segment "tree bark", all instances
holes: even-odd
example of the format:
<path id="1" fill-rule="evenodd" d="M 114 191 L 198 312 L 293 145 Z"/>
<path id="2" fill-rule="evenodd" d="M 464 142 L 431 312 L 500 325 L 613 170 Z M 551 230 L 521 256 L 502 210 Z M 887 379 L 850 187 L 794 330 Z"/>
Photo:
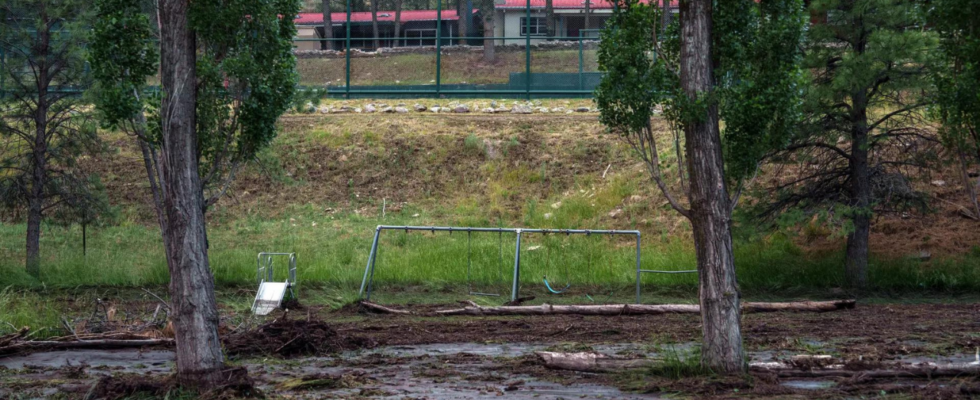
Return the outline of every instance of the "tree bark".
<path id="1" fill-rule="evenodd" d="M 871 215 L 871 194 L 870 172 L 868 162 L 868 134 L 867 99 L 865 91 L 862 89 L 852 95 L 853 108 L 852 115 L 851 152 L 850 167 L 852 211 L 850 209 L 853 229 L 848 235 L 846 245 L 846 258 L 845 271 L 848 285 L 855 289 L 861 289 L 867 286 L 869 242 Z M 859 47 L 858 52 L 864 50 Z"/>
<path id="2" fill-rule="evenodd" d="M 553 40 L 552 38 L 555 36 L 556 26 L 555 14 L 554 9 L 553 0 L 545 0 L 546 25 L 547 33 L 548 40 Z"/>
<path id="3" fill-rule="evenodd" d="M 223 356 L 217 329 L 219 320 L 215 298 L 213 277 L 209 269 L 203 195 L 199 173 L 197 141 L 195 125 L 196 91 L 196 49 L 195 36 L 189 25 L 188 10 L 190 0 L 160 0 L 161 34 L 161 81 L 164 94 L 161 105 L 162 155 L 162 182 L 168 229 L 165 245 L 170 278 L 171 309 L 177 346 L 176 351 L 177 380 L 181 385 L 199 389 L 213 386 L 220 381 Z"/>
<path id="4" fill-rule="evenodd" d="M 670 8 L 671 0 L 662 0 L 663 4 L 662 5 L 661 28 L 660 32 L 662 37 L 664 37 L 671 20 L 671 15 Z"/>
<path id="5" fill-rule="evenodd" d="M 332 18 L 332 11 L 330 3 L 330 0 L 322 0 L 322 6 L 323 24 L 324 34 L 323 38 L 325 39 L 321 48 L 328 50 L 334 49 L 334 42 L 328 39 L 333 39 Z"/>
<path id="6" fill-rule="evenodd" d="M 380 48 L 379 29 L 377 18 L 379 7 L 379 0 L 371 0 L 371 5 L 372 27 L 374 40 L 373 41 L 375 51 Z"/>
<path id="7" fill-rule="evenodd" d="M 741 373 L 745 367 L 740 326 L 740 294 L 736 278 L 731 233 L 731 209 L 726 186 L 719 128 L 718 106 L 710 100 L 713 82 L 711 38 L 711 0 L 690 0 L 681 2 L 681 86 L 689 100 L 705 104 L 705 114 L 684 123 L 690 180 L 690 213 L 699 273 L 699 297 L 703 331 L 702 364 L 718 373 Z"/>
<path id="8" fill-rule="evenodd" d="M 495 62 L 495 40 L 489 40 L 485 39 L 483 42 L 483 58 L 484 62 L 489 63 Z M 484 37 L 494 37 L 494 21 L 492 17 L 487 17 L 485 14 L 484 19 Z"/>
<path id="9" fill-rule="evenodd" d="M 457 0 L 458 32 L 457 37 L 467 37 L 466 11 L 466 0 Z M 457 45 L 462 45 L 467 44 L 463 39 L 457 39 Z"/>
<path id="10" fill-rule="evenodd" d="M 401 33 L 401 15 L 403 4 L 403 0 L 395 0 L 395 9 L 394 32 L 394 41 L 391 47 L 396 47 L 399 45 L 399 41 Z"/>

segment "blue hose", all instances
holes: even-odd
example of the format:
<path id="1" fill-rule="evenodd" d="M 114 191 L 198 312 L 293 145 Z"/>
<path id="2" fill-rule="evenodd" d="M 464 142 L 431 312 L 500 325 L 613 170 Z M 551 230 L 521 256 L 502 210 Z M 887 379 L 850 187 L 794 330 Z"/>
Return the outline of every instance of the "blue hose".
<path id="1" fill-rule="evenodd" d="M 560 290 L 561 291 L 553 289 L 548 281 L 546 275 L 543 279 L 544 283 L 546 287 L 551 293 L 556 294 L 561 294 L 568 290 L 570 286 L 570 283 L 566 284 L 566 287 Z"/>

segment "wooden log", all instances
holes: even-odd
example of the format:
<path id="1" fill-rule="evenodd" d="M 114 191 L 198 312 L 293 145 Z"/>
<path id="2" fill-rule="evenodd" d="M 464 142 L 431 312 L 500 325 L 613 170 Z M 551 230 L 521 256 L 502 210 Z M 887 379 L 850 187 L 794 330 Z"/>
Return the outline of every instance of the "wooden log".
<path id="1" fill-rule="evenodd" d="M 466 307 L 458 309 L 438 310 L 434 314 L 447 316 L 454 315 L 472 315 L 476 316 L 487 315 L 598 315 L 610 316 L 623 315 L 652 315 L 677 313 L 690 314 L 697 314 L 701 311 L 698 304 L 676 304 L 656 305 L 634 304 L 599 305 L 555 305 L 543 304 L 535 306 Z M 856 300 L 836 300 L 838 301 L 771 303 L 742 303 L 743 312 L 765 312 L 786 311 L 809 312 L 825 312 L 849 308 L 854 308 Z"/>
<path id="2" fill-rule="evenodd" d="M 370 310 L 383 313 L 403 315 L 412 315 L 416 314 L 410 311 L 396 309 L 365 301 L 361 301 L 360 304 L 361 306 Z"/>
<path id="3" fill-rule="evenodd" d="M 959 376 L 980 376 L 980 362 L 939 364 L 933 363 L 921 363 L 911 364 L 895 363 L 876 370 L 848 370 L 845 364 L 823 364 L 833 359 L 829 356 L 796 356 L 788 362 L 757 362 L 749 364 L 749 371 L 757 373 L 774 374 L 779 377 L 793 378 L 816 377 L 916 378 L 950 377 Z M 587 372 L 612 372 L 633 369 L 648 368 L 657 364 L 658 359 L 627 359 L 615 358 L 593 352 L 571 353 L 563 353 L 539 351 L 535 353 L 547 368 Z"/>
<path id="4" fill-rule="evenodd" d="M 12 342 L 25 336 L 29 332 L 30 328 L 26 326 L 21 328 L 18 332 L 0 337 L 0 347 L 5 346 Z"/>
<path id="5" fill-rule="evenodd" d="M 603 354 L 591 352 L 569 353 L 563 353 L 542 351 L 534 352 L 547 368 L 585 372 L 612 372 L 633 369 L 639 369 L 651 367 L 658 361 L 654 359 L 624 359 L 609 357 Z"/>
<path id="6" fill-rule="evenodd" d="M 4 347 L 0 347 L 0 354 L 8 354 L 21 351 L 29 350 L 33 351 L 42 350 L 77 349 L 89 348 L 100 349 L 128 348 L 137 347 L 162 346 L 170 346 L 174 344 L 174 339 L 120 340 L 107 339 L 105 340 L 61 341 L 28 341 L 12 344 Z"/>

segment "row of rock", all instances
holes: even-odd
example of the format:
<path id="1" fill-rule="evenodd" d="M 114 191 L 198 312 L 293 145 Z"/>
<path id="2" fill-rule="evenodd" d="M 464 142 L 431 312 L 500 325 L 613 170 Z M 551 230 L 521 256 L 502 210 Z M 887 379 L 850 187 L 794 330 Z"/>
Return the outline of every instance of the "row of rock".
<path id="1" fill-rule="evenodd" d="M 446 106 L 435 105 L 427 106 L 416 103 L 411 109 L 416 112 L 451 113 L 462 113 L 479 112 L 491 114 L 503 113 L 522 114 L 535 114 L 562 113 L 566 114 L 596 112 L 596 109 L 584 106 L 567 108 L 559 106 L 550 108 L 530 103 L 515 103 L 510 107 L 499 104 L 495 101 L 482 108 L 476 105 L 472 106 L 460 103 L 451 103 Z M 309 113 L 319 112 L 323 114 L 356 113 L 409 113 L 410 110 L 403 102 L 393 106 L 382 103 L 369 103 L 362 108 L 345 105 L 337 107 L 323 106 L 318 108 L 311 103 L 307 103 L 303 110 Z"/>

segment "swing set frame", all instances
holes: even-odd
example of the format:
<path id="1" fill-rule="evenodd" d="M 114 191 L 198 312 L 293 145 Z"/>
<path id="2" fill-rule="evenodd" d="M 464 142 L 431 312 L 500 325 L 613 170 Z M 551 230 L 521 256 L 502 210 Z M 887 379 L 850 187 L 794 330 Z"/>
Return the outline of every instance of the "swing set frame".
<path id="1" fill-rule="evenodd" d="M 376 227 L 371 247 L 359 292 L 359 297 L 366 300 L 370 300 L 372 289 L 380 236 L 383 231 L 427 231 L 432 233 L 439 232 L 465 232 L 470 236 L 473 232 L 484 233 L 514 233 L 516 241 L 513 268 L 511 301 L 516 301 L 519 297 L 521 266 L 521 240 L 523 234 L 563 234 L 570 235 L 574 234 L 593 235 L 633 235 L 636 239 L 636 255 L 635 260 L 636 282 L 636 303 L 640 304 L 641 286 L 641 273 L 697 273 L 697 270 L 667 271 L 641 269 L 641 232 L 637 230 L 594 230 L 572 229 L 548 229 L 473 227 L 425 226 L 402 226 L 380 225 Z M 473 292 L 470 287 L 470 295 L 492 295 L 494 294 Z M 469 254 L 467 260 L 468 276 L 471 268 Z"/>

